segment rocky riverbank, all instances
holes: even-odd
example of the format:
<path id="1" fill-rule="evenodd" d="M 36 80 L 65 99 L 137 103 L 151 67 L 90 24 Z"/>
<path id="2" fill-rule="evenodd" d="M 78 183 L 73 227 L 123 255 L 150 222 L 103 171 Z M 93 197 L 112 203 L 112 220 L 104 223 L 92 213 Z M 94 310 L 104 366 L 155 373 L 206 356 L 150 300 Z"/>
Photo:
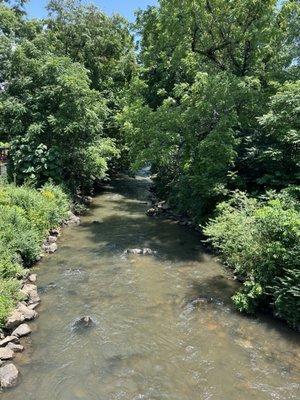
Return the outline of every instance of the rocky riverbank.
<path id="1" fill-rule="evenodd" d="M 155 187 L 151 185 L 150 189 L 150 193 L 149 198 L 152 204 L 152 206 L 145 213 L 150 217 L 157 217 L 161 216 L 165 218 L 173 221 L 181 226 L 189 227 L 199 232 L 202 232 L 200 227 L 192 219 L 187 216 L 177 213 L 172 209 L 167 201 L 160 201 L 157 197 L 155 191 Z"/>
<path id="2" fill-rule="evenodd" d="M 38 317 L 37 309 L 41 301 L 36 283 L 37 283 L 37 275 L 29 272 L 22 280 L 21 296 L 23 300 L 16 307 L 10 314 L 6 322 L 5 328 L 0 331 L 0 388 L 10 388 L 17 385 L 19 378 L 19 372 L 17 368 L 12 362 L 16 353 L 24 352 L 24 347 L 23 338 L 27 336 L 31 333 L 31 329 L 28 323 Z M 40 256 L 37 260 L 37 262 L 41 260 L 45 254 L 52 254 L 56 252 L 58 248 L 57 242 L 63 228 L 67 226 L 80 224 L 80 218 L 69 211 L 67 220 L 63 221 L 61 227 L 51 229 L 48 236 L 42 246 L 42 251 Z"/>

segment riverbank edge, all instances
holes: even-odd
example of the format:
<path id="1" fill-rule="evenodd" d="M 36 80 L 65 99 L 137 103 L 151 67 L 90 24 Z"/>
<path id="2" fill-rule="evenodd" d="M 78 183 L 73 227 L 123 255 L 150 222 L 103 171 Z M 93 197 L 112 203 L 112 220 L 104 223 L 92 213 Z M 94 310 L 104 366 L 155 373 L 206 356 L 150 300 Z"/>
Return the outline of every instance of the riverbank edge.
<path id="1" fill-rule="evenodd" d="M 38 279 L 37 274 L 32 274 L 29 269 L 21 281 L 21 288 L 20 292 L 23 298 L 9 314 L 4 329 L 0 330 L 0 388 L 5 389 L 14 387 L 18 384 L 19 378 L 19 371 L 12 361 L 16 354 L 25 351 L 24 345 L 20 344 L 22 338 L 31 334 L 31 327 L 26 323 L 36 319 L 39 315 L 36 309 L 40 304 L 41 300 L 38 293 L 38 288 L 36 284 Z M 58 248 L 57 242 L 62 233 L 62 229 L 68 226 L 81 224 L 80 217 L 69 211 L 68 218 L 62 221 L 59 227 L 52 228 L 46 236 L 41 248 L 41 254 L 32 267 L 33 267 L 43 260 L 45 256 L 54 254 Z M 93 198 L 89 197 L 86 203 L 90 204 Z"/>
<path id="2" fill-rule="evenodd" d="M 217 257 L 219 256 L 218 252 L 210 245 L 203 231 L 200 226 L 193 221 L 193 219 L 175 212 L 169 205 L 168 201 L 159 199 L 156 193 L 155 185 L 152 180 L 152 185 L 148 188 L 149 194 L 149 199 L 152 205 L 146 212 L 146 216 L 154 218 L 164 218 L 175 222 L 180 226 L 188 228 L 200 234 L 202 238 L 201 242 L 204 248 L 211 254 Z M 300 333 L 300 325 L 293 327 L 287 323 L 287 321 L 276 314 L 275 310 L 270 304 L 269 309 L 263 310 L 256 314 L 250 314 L 255 318 L 259 313 L 262 314 L 271 315 L 274 319 L 279 321 L 287 327 L 293 331 Z M 232 280 L 237 281 L 242 285 L 245 281 L 245 278 L 239 275 L 235 274 L 233 269 L 229 268 L 218 258 L 219 261 L 226 270 L 230 273 L 229 275 Z"/>

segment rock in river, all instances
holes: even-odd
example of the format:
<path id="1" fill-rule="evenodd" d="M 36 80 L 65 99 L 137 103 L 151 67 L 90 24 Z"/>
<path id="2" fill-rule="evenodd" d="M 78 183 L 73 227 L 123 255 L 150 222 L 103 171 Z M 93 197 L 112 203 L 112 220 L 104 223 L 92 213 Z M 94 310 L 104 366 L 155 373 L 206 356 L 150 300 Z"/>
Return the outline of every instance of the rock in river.
<path id="1" fill-rule="evenodd" d="M 12 350 L 8 347 L 2 348 L 4 347 L 0 348 L 0 359 L 3 360 L 9 360 L 13 358 L 14 356 L 14 351 Z"/>
<path id="2" fill-rule="evenodd" d="M 18 353 L 23 351 L 24 349 L 24 347 L 22 345 L 13 343 L 14 342 L 10 342 L 9 344 L 8 342 L 7 348 L 11 349 L 14 352 Z"/>
<path id="3" fill-rule="evenodd" d="M 157 254 L 157 252 L 152 250 L 153 249 L 147 248 L 135 248 L 133 249 L 127 249 L 125 252 L 125 254 L 140 255 L 153 255 Z"/>
<path id="4" fill-rule="evenodd" d="M 25 284 L 22 289 L 21 292 L 23 294 L 29 299 L 29 304 L 34 304 L 40 302 L 40 298 L 38 294 L 36 285 L 30 284 Z"/>
<path id="5" fill-rule="evenodd" d="M 28 307 L 24 304 L 23 303 L 19 303 L 17 310 L 21 313 L 23 314 L 25 320 L 31 320 L 35 319 L 38 315 L 36 311 Z"/>
<path id="6" fill-rule="evenodd" d="M 58 247 L 56 243 L 47 244 L 49 243 L 42 245 L 44 251 L 47 253 L 51 254 L 57 251 Z"/>
<path id="7" fill-rule="evenodd" d="M 6 323 L 6 327 L 9 331 L 10 330 L 14 329 L 22 323 L 25 319 L 24 315 L 18 310 L 14 310 L 10 315 Z"/>
<path id="8" fill-rule="evenodd" d="M 54 236 L 50 235 L 48 238 L 48 243 L 51 244 L 58 242 L 57 241 L 57 236 L 53 235 Z"/>
<path id="9" fill-rule="evenodd" d="M 36 283 L 37 279 L 37 274 L 30 274 L 28 278 L 28 280 L 32 283 Z"/>
<path id="10" fill-rule="evenodd" d="M 12 336 L 22 337 L 27 335 L 31 333 L 31 331 L 30 327 L 26 324 L 22 324 L 12 332 Z"/>
<path id="11" fill-rule="evenodd" d="M 6 346 L 7 344 L 11 342 L 18 343 L 19 343 L 19 339 L 17 337 L 13 336 L 7 336 L 7 337 L 0 341 L 0 347 Z"/>
<path id="12" fill-rule="evenodd" d="M 90 316 L 85 316 L 76 320 L 73 325 L 74 330 L 79 333 L 84 331 L 89 328 L 93 327 L 95 324 L 93 320 Z"/>
<path id="13" fill-rule="evenodd" d="M 0 368 L 0 383 L 1 387 L 6 388 L 12 387 L 16 386 L 18 378 L 19 373 L 17 369 L 14 365 L 15 364 L 8 364 Z"/>

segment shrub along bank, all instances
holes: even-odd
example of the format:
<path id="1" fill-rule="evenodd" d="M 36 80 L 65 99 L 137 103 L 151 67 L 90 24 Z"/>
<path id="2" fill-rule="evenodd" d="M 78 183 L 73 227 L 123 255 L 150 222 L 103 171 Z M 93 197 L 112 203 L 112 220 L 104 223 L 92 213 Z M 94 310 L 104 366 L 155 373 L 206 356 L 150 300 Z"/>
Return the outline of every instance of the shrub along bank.
<path id="1" fill-rule="evenodd" d="M 22 278 L 26 272 L 26 268 L 30 267 L 40 256 L 42 243 L 50 229 L 59 225 L 63 220 L 67 218 L 67 214 L 70 207 L 70 202 L 68 197 L 61 188 L 48 183 L 39 190 L 24 186 L 18 187 L 4 183 L 0 183 L 0 327 L 3 326 L 8 315 L 20 299 L 20 293 L 19 291 L 21 284 L 20 278 Z"/>
<path id="2" fill-rule="evenodd" d="M 251 313 L 260 308 L 272 307 L 277 316 L 287 320 L 289 324 L 295 327 L 300 327 L 300 214 L 299 203 L 285 191 L 278 194 L 271 192 L 262 199 L 252 198 L 241 192 L 236 192 L 229 201 L 221 203 L 217 208 L 218 215 L 206 227 L 205 232 L 210 238 L 214 246 L 219 249 L 222 257 L 226 264 L 234 269 L 236 274 L 240 276 L 244 281 L 243 289 L 232 297 L 237 308 L 241 311 Z"/>

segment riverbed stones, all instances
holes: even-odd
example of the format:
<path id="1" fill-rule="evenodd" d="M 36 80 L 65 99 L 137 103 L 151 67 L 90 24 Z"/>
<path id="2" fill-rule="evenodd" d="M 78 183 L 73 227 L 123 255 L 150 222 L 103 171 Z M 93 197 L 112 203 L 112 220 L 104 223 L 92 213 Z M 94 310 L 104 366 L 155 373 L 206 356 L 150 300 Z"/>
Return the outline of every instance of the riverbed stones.
<path id="1" fill-rule="evenodd" d="M 50 230 L 50 235 L 53 236 L 59 236 L 60 232 L 60 228 L 54 228 Z"/>
<path id="2" fill-rule="evenodd" d="M 15 343 L 19 343 L 19 338 L 15 336 L 7 336 L 7 337 L 0 341 L 0 347 L 6 346 L 8 344 L 12 342 Z"/>
<path id="3" fill-rule="evenodd" d="M 143 254 L 143 250 L 139 248 L 134 248 L 136 249 L 127 249 L 125 253 L 128 254 L 138 255 L 139 254 Z"/>
<path id="4" fill-rule="evenodd" d="M 125 254 L 138 255 L 153 255 L 157 254 L 157 252 L 152 250 L 153 249 L 147 248 L 135 248 L 133 249 L 127 249 L 125 252 Z"/>
<path id="5" fill-rule="evenodd" d="M 157 252 L 152 250 L 153 249 L 147 248 L 143 248 L 143 250 L 142 254 L 145 255 L 153 255 L 157 254 Z"/>
<path id="6" fill-rule="evenodd" d="M 94 323 L 93 319 L 89 316 L 86 316 L 82 317 L 77 320 L 76 319 L 75 326 L 78 328 L 86 328 L 90 327 L 94 325 Z"/>
<path id="7" fill-rule="evenodd" d="M 29 304 L 33 304 L 38 303 L 40 302 L 40 298 L 37 291 L 37 287 L 36 285 L 27 283 L 27 284 L 24 285 L 21 291 L 21 293 L 25 296 L 28 301 Z"/>
<path id="8" fill-rule="evenodd" d="M 11 342 L 9 344 L 8 342 L 7 348 L 11 349 L 13 352 L 18 353 L 23 352 L 24 348 L 22 345 Z"/>
<path id="9" fill-rule="evenodd" d="M 170 208 L 169 204 L 165 201 L 162 201 L 157 203 L 157 208 L 161 210 L 166 211 L 170 209 Z"/>
<path id="10" fill-rule="evenodd" d="M 30 274 L 28 278 L 28 281 L 32 283 L 36 283 L 37 279 L 37 274 Z"/>
<path id="11" fill-rule="evenodd" d="M 147 216 L 152 217 L 156 216 L 157 214 L 157 210 L 155 208 L 151 208 L 146 211 Z"/>
<path id="12" fill-rule="evenodd" d="M 35 310 L 30 308 L 24 304 L 23 303 L 19 303 L 18 308 L 17 310 L 23 314 L 25 320 L 31 320 L 35 319 L 38 315 L 36 311 Z"/>
<path id="13" fill-rule="evenodd" d="M 56 243 L 58 239 L 57 236 L 54 236 L 50 235 L 47 240 L 48 240 L 48 242 L 49 244 Z"/>
<path id="14" fill-rule="evenodd" d="M 42 246 L 42 247 L 45 252 L 49 254 L 52 254 L 56 252 L 58 248 L 58 247 L 56 243 L 47 243 Z"/>
<path id="15" fill-rule="evenodd" d="M 16 386 L 18 379 L 19 373 L 17 369 L 14 364 L 10 363 L 0 368 L 0 384 L 2 388 L 10 388 Z"/>
<path id="16" fill-rule="evenodd" d="M 31 333 L 31 328 L 26 324 L 22 324 L 12 332 L 12 336 L 21 337 L 25 336 Z"/>
<path id="17" fill-rule="evenodd" d="M 14 356 L 14 351 L 8 347 L 1 347 L 0 350 L 0 359 L 3 360 L 11 360 Z"/>
<path id="18" fill-rule="evenodd" d="M 35 310 L 35 307 L 36 309 L 39 305 L 39 302 L 34 303 L 30 304 L 29 303 L 28 308 L 30 308 L 31 310 Z"/>
<path id="19" fill-rule="evenodd" d="M 68 215 L 68 220 L 66 221 L 66 225 L 79 225 L 80 223 L 80 218 L 71 212 L 69 212 Z"/>
<path id="20" fill-rule="evenodd" d="M 25 320 L 25 317 L 20 310 L 17 309 L 12 312 L 7 320 L 6 325 L 6 329 L 11 330 L 15 329 L 18 326 Z"/>

